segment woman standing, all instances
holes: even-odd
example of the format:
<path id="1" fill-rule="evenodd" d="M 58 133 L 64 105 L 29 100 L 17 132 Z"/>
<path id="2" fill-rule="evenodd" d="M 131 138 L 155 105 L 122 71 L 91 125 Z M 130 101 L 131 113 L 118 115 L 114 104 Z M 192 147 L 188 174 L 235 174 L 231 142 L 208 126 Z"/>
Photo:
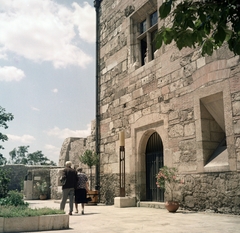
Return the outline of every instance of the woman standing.
<path id="1" fill-rule="evenodd" d="M 78 213 L 78 204 L 81 203 L 82 209 L 82 214 L 84 214 L 84 203 L 88 203 L 86 195 L 89 190 L 88 185 L 88 179 L 86 175 L 82 172 L 82 168 L 77 168 L 77 173 L 78 179 L 77 186 L 75 190 L 75 203 L 76 213 Z"/>

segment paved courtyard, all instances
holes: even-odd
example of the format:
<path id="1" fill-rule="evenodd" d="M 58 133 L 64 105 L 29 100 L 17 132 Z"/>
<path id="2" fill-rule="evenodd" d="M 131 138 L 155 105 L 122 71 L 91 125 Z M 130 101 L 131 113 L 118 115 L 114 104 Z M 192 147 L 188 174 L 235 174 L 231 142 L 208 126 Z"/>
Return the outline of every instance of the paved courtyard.
<path id="1" fill-rule="evenodd" d="M 79 232 L 88 233 L 145 233 L 165 232 L 164 233 L 208 233 L 240 233 L 240 216 L 234 215 L 225 215 L 221 214 L 189 212 L 179 210 L 177 213 L 169 213 L 164 209 L 158 209 L 141 207 L 121 208 L 117 208 L 113 206 L 97 205 L 93 206 L 85 206 L 85 215 L 77 214 L 73 214 L 70 218 L 69 222 L 70 229 L 53 231 L 42 231 L 43 233 L 52 232 L 75 233 Z M 59 203 L 52 200 L 47 200 L 43 201 L 37 200 L 27 200 L 32 208 L 39 208 L 44 207 L 59 208 Z M 68 212 L 68 204 L 67 202 L 65 211 Z M 81 208 L 79 204 L 79 211 Z"/>

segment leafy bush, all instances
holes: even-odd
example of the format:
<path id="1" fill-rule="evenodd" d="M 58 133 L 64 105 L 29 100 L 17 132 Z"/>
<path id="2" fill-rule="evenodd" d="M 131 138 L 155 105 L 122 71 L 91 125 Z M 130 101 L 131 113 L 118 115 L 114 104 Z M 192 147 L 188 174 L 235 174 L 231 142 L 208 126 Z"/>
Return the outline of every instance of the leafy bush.
<path id="1" fill-rule="evenodd" d="M 10 182 L 10 170 L 6 170 L 1 168 L 0 171 L 0 198 L 3 198 L 7 196 L 8 190 L 8 186 Z"/>
<path id="2" fill-rule="evenodd" d="M 26 202 L 24 202 L 23 198 L 23 194 L 17 191 L 11 190 L 11 192 L 10 190 L 5 198 L 1 198 L 0 201 L 0 205 L 9 206 L 26 206 L 30 205 Z"/>
<path id="3" fill-rule="evenodd" d="M 47 208 L 35 209 L 28 208 L 27 206 L 2 206 L 0 209 L 0 217 L 8 218 L 15 217 L 29 217 L 33 216 L 50 215 L 59 214 L 63 214 L 65 213 L 63 210 Z"/>

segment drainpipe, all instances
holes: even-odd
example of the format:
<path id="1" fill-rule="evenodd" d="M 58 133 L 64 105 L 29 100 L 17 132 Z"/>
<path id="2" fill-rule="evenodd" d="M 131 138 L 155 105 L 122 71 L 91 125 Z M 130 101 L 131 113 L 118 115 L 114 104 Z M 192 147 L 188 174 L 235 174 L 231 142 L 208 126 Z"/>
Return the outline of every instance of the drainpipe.
<path id="1" fill-rule="evenodd" d="M 100 125 L 100 121 L 99 96 L 99 85 L 100 69 L 99 65 L 100 57 L 99 39 L 100 35 L 99 26 L 99 13 L 100 5 L 102 0 L 96 0 L 94 1 L 94 5 L 96 12 L 96 127 L 95 125 L 96 129 L 95 146 L 95 150 L 99 158 L 99 162 L 96 166 L 95 175 L 95 190 L 99 190 L 100 188 L 100 148 L 99 134 L 100 130 L 99 129 Z"/>

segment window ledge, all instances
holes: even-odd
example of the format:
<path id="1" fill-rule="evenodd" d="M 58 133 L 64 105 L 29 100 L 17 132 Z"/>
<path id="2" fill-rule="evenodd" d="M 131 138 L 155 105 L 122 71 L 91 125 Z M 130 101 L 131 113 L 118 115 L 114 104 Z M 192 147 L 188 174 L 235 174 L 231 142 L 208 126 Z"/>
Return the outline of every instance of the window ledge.
<path id="1" fill-rule="evenodd" d="M 229 171 L 228 157 L 228 153 L 227 149 L 225 149 L 218 155 L 214 158 L 207 164 L 204 167 L 204 171 L 207 172 L 214 172 L 225 171 Z"/>

